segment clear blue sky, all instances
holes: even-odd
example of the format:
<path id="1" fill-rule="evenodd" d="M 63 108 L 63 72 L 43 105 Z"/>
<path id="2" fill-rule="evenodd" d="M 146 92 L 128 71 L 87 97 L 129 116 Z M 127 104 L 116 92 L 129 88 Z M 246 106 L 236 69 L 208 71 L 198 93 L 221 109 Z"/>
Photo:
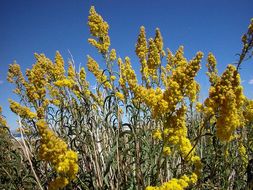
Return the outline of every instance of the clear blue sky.
<path id="1" fill-rule="evenodd" d="M 121 57 L 130 56 L 134 67 L 138 69 L 138 63 L 134 51 L 135 44 L 139 30 L 140 25 L 145 25 L 148 38 L 154 36 L 155 27 L 159 27 L 163 35 L 165 47 L 169 47 L 173 52 L 177 49 L 179 45 L 184 45 L 186 57 L 190 59 L 199 50 L 203 51 L 205 55 L 205 60 L 208 52 L 212 51 L 215 55 L 218 61 L 218 68 L 221 73 L 228 64 L 237 61 L 235 54 L 240 52 L 241 48 L 241 36 L 246 30 L 251 18 L 253 17 L 253 0 L 196 0 L 186 1 L 158 0 L 138 1 L 130 0 L 126 1 L 112 0 L 99 0 L 95 1 L 79 0 L 1 0 L 0 5 L 0 62 L 1 66 L 0 73 L 0 104 L 4 109 L 3 113 L 7 118 L 9 124 L 15 126 L 16 117 L 10 113 L 7 99 L 13 96 L 12 92 L 13 86 L 6 81 L 6 76 L 9 64 L 15 60 L 20 64 L 23 71 L 27 68 L 30 68 L 34 62 L 33 52 L 44 53 L 53 60 L 56 49 L 60 51 L 65 59 L 69 58 L 68 49 L 72 54 L 76 63 L 84 66 L 86 62 L 86 55 L 89 54 L 95 57 L 97 56 L 93 48 L 86 42 L 89 35 L 89 31 L 86 23 L 90 6 L 94 5 L 96 9 L 110 25 L 110 33 L 112 45 Z M 253 78 L 253 59 L 242 65 L 241 72 L 245 93 L 249 98 L 253 98 L 253 86 L 250 82 Z M 207 89 L 209 85 L 208 80 L 205 75 L 205 62 L 203 60 L 201 70 L 198 79 L 202 86 L 202 97 L 207 96 Z"/>

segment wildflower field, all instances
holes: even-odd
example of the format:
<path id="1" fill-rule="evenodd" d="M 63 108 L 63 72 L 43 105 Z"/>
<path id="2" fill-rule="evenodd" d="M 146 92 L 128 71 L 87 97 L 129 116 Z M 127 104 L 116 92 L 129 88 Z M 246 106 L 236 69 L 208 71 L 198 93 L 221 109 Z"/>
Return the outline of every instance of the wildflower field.
<path id="1" fill-rule="evenodd" d="M 50 59 L 43 54 L 35 54 L 36 62 L 22 74 L 20 66 L 15 62 L 9 66 L 8 81 L 13 84 L 13 92 L 19 97 L 19 101 L 9 100 L 10 108 L 19 118 L 19 130 L 22 136 L 21 140 L 16 140 L 10 132 L 9 127 L 3 116 L 0 117 L 0 189 L 9 190 L 25 189 L 74 190 L 136 189 L 140 190 L 227 189 L 253 189 L 253 100 L 246 98 L 241 84 L 240 71 L 244 61 L 251 58 L 253 54 L 253 18 L 249 23 L 249 27 L 242 36 L 242 49 L 236 64 L 227 66 L 225 70 L 218 74 L 216 58 L 212 53 L 205 55 L 201 52 L 197 52 L 191 60 L 187 60 L 184 55 L 184 49 L 181 45 L 176 52 L 172 52 L 163 46 L 163 38 L 161 32 L 158 28 L 154 31 L 154 38 L 147 38 L 144 25 L 140 27 L 139 34 L 136 38 L 135 52 L 139 60 L 139 65 L 141 76 L 137 76 L 137 72 L 133 69 L 130 57 L 119 57 L 117 50 L 113 49 L 113 39 L 109 35 L 109 25 L 92 5 L 89 12 L 88 25 L 92 37 L 87 40 L 97 53 L 102 56 L 103 62 L 98 63 L 92 56 L 87 55 L 86 68 L 75 65 L 73 61 L 64 62 L 60 52 L 56 52 L 54 60 Z M 195 79 L 201 67 L 206 66 L 208 70 L 207 74 L 210 84 L 208 96 L 203 102 L 199 102 L 199 93 L 201 87 Z M 96 78 L 96 88 L 92 89 L 86 77 L 86 72 L 91 72 Z"/>

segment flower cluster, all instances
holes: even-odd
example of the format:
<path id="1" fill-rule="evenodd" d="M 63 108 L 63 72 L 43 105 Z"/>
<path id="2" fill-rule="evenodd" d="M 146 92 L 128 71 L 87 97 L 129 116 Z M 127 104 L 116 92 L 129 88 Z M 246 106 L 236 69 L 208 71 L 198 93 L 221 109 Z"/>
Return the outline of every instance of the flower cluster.
<path id="1" fill-rule="evenodd" d="M 136 47 L 135 51 L 137 56 L 139 57 L 141 64 L 143 59 L 144 60 L 146 59 L 147 51 L 148 51 L 147 46 L 146 35 L 145 31 L 145 27 L 143 26 L 140 27 L 140 32 L 137 40 Z"/>
<path id="2" fill-rule="evenodd" d="M 65 87 L 72 88 L 74 84 L 74 81 L 66 78 L 65 78 L 61 80 L 58 80 L 55 82 L 54 83 L 55 86 L 60 87 Z"/>
<path id="3" fill-rule="evenodd" d="M 57 80 L 61 80 L 65 78 L 65 76 L 64 61 L 60 53 L 58 52 L 60 51 L 57 51 L 55 57 L 55 66 L 53 68 L 53 72 L 52 72 L 55 79 Z"/>
<path id="4" fill-rule="evenodd" d="M 196 56 L 192 60 L 188 62 L 183 56 L 183 50 L 181 46 L 174 57 L 173 55 L 168 56 L 167 60 L 168 62 L 166 67 L 167 69 L 165 75 L 168 77 L 164 77 L 164 84 L 165 88 L 164 92 L 160 87 L 155 88 L 147 88 L 138 84 L 134 71 L 131 67 L 130 59 L 126 59 L 126 63 L 124 69 L 123 66 L 121 72 L 123 77 L 124 75 L 131 91 L 135 94 L 135 97 L 139 99 L 151 108 L 153 116 L 155 117 L 171 111 L 174 111 L 177 105 L 184 100 L 185 97 L 188 97 L 191 101 L 195 101 L 196 98 L 199 91 L 199 85 L 194 79 L 197 73 L 200 68 L 200 62 L 203 56 L 202 52 L 198 52 Z"/>
<path id="5" fill-rule="evenodd" d="M 61 87 L 65 87 L 72 88 L 74 84 L 73 81 L 65 78 L 65 79 L 55 81 L 54 84 L 56 86 Z"/>
<path id="6" fill-rule="evenodd" d="M 243 165 L 246 169 L 248 162 L 248 153 L 247 155 L 246 149 L 242 142 L 239 142 L 239 144 L 238 151 L 240 156 L 243 163 Z"/>
<path id="7" fill-rule="evenodd" d="M 130 91 L 134 91 L 138 85 L 138 81 L 134 70 L 131 65 L 131 62 L 129 57 L 127 57 L 125 58 L 125 62 L 124 64 L 120 58 L 118 61 L 118 63 L 120 67 L 120 75 L 119 84 L 121 85 L 122 89 L 126 91 L 127 93 L 127 83 Z"/>
<path id="8" fill-rule="evenodd" d="M 70 60 L 68 67 L 68 78 L 72 80 L 75 80 L 76 74 L 75 69 L 72 62 Z"/>
<path id="9" fill-rule="evenodd" d="M 213 55 L 209 53 L 208 62 L 208 68 L 209 72 L 208 72 L 210 83 L 211 81 L 211 86 L 209 90 L 209 97 L 205 101 L 203 106 L 198 108 L 203 111 L 208 117 L 213 117 L 216 122 L 216 129 L 217 137 L 222 141 L 229 141 L 233 139 L 233 134 L 236 129 L 243 126 L 244 124 L 243 110 L 243 106 L 245 101 L 245 97 L 243 94 L 243 88 L 240 83 L 240 76 L 236 69 L 233 65 L 228 65 L 227 68 L 220 78 L 217 74 L 216 63 Z"/>
<path id="10" fill-rule="evenodd" d="M 163 183 L 161 186 L 155 187 L 149 186 L 144 190 L 183 190 L 188 187 L 189 187 L 189 185 L 197 182 L 197 178 L 196 174 L 192 173 L 194 174 L 189 175 L 191 176 L 189 177 L 186 175 L 184 175 L 180 178 L 179 179 L 173 178 L 167 182 Z"/>
<path id="11" fill-rule="evenodd" d="M 88 70 L 93 73 L 96 78 L 98 83 L 103 84 L 106 88 L 110 89 L 112 88 L 111 84 L 107 81 L 107 76 L 102 72 L 104 71 L 100 69 L 98 64 L 92 57 L 88 56 L 87 59 L 88 57 L 87 64 Z"/>
<path id="12" fill-rule="evenodd" d="M 51 189 L 58 189 L 63 187 L 67 185 L 69 182 L 68 180 L 73 180 L 75 177 L 78 171 L 78 167 L 77 160 L 78 160 L 77 153 L 71 150 L 68 150 L 67 145 L 67 144 L 55 135 L 52 130 L 49 129 L 46 123 L 43 119 L 40 119 L 36 124 L 38 128 L 41 138 L 40 145 L 39 154 L 41 158 L 42 159 L 52 164 L 52 165 L 60 176 L 60 177 L 55 179 L 54 181 L 50 183 L 49 187 L 51 187 Z"/>
<path id="13" fill-rule="evenodd" d="M 47 125 L 45 119 L 46 119 L 47 109 L 50 103 L 52 103 L 58 106 L 61 102 L 62 87 L 67 87 L 73 90 L 74 95 L 75 91 L 77 77 L 73 67 L 70 63 L 68 70 L 68 76 L 65 76 L 64 61 L 59 52 L 56 52 L 55 59 L 55 64 L 43 54 L 35 54 L 36 62 L 31 69 L 26 71 L 27 81 L 24 78 L 20 70 L 20 67 L 16 64 L 10 65 L 8 76 L 9 81 L 17 84 L 17 88 L 22 96 L 27 101 L 27 105 L 31 105 L 36 112 L 32 112 L 28 107 L 22 106 L 18 103 L 10 99 L 10 107 L 12 111 L 24 119 L 34 119 L 40 135 L 40 148 L 39 150 L 40 158 L 45 161 L 50 163 L 58 174 L 57 178 L 49 184 L 49 189 L 57 189 L 65 187 L 69 182 L 75 178 L 78 171 L 77 159 L 77 153 L 71 150 L 68 150 L 66 143 L 54 134 L 54 133 Z M 82 83 L 86 82 L 85 72 L 81 69 L 79 78 Z M 88 88 L 86 83 L 85 89 Z"/>
<path id="14" fill-rule="evenodd" d="M 162 89 L 158 87 L 156 89 L 150 88 L 146 88 L 142 86 L 136 86 L 138 87 L 134 89 L 134 92 L 136 96 L 136 98 L 138 98 L 143 102 L 150 108 L 152 112 L 152 116 L 155 118 L 159 116 L 164 113 L 167 113 L 168 111 L 169 103 L 165 100 L 164 99 L 164 95 Z"/>
<path id="15" fill-rule="evenodd" d="M 157 79 L 157 70 L 161 62 L 160 57 L 159 50 L 155 42 L 151 37 L 149 40 L 148 56 L 147 63 L 148 68 L 149 76 L 152 76 L 152 78 Z"/>
<path id="16" fill-rule="evenodd" d="M 136 47 L 135 50 L 136 55 L 138 56 L 141 64 L 141 68 L 142 78 L 143 81 L 147 80 L 148 76 L 148 71 L 147 62 L 146 58 L 148 50 L 147 45 L 146 35 L 145 31 L 145 27 L 143 26 L 140 27 L 140 32 L 138 37 L 137 42 L 135 46 Z"/>
<path id="17" fill-rule="evenodd" d="M 186 158 L 192 149 L 192 146 L 189 139 L 187 137 L 187 129 L 185 119 L 186 110 L 186 106 L 182 106 L 182 107 L 177 110 L 176 110 L 175 114 L 167 118 L 167 120 L 164 127 L 163 134 L 163 139 L 167 145 L 177 145 L 181 153 L 183 158 Z"/>
<path id="18" fill-rule="evenodd" d="M 24 106 L 22 106 L 18 103 L 10 99 L 9 100 L 10 104 L 10 108 L 12 111 L 13 112 L 20 116 L 20 117 L 28 119 L 33 119 L 37 118 L 37 114 L 31 111 L 28 107 Z"/>
<path id="19" fill-rule="evenodd" d="M 236 144 L 245 170 L 248 161 L 248 144 L 244 144 L 243 131 L 239 128 L 253 123 L 253 101 L 245 98 L 241 84 L 238 69 L 230 64 L 220 77 L 216 67 L 216 60 L 213 54 L 208 55 L 207 72 L 211 86 L 209 90 L 209 96 L 203 104 L 196 103 L 197 110 L 202 114 L 192 114 L 192 107 L 198 97 L 200 86 L 195 79 L 204 53 L 199 52 L 190 60 L 185 59 L 183 46 L 179 47 L 174 55 L 169 49 L 165 54 L 163 43 L 163 38 L 159 29 L 156 29 L 154 38 L 150 38 L 147 43 L 145 28 L 141 27 L 135 48 L 135 52 L 141 65 L 141 80 L 140 84 L 128 56 L 123 60 L 116 55 L 116 50 L 110 48 L 109 26 L 92 6 L 89 13 L 88 24 L 92 38 L 88 39 L 89 43 L 97 49 L 104 59 L 106 68 L 102 68 L 91 56 L 87 56 L 87 68 L 95 77 L 98 84 L 95 92 L 89 89 L 89 84 L 86 80 L 86 72 L 82 66 L 77 72 L 74 62 L 70 61 L 65 71 L 64 59 L 57 50 L 54 61 L 49 60 L 44 54 L 35 54 L 36 63 L 26 71 L 26 78 L 24 78 L 18 64 L 10 65 L 8 76 L 9 81 L 16 84 L 15 93 L 21 97 L 22 105 L 10 99 L 10 107 L 12 111 L 21 117 L 28 136 L 33 134 L 29 127 L 34 127 L 39 137 L 39 158 L 49 166 L 45 171 L 52 170 L 54 178 L 48 185 L 49 190 L 64 189 L 77 175 L 80 179 L 75 188 L 79 188 L 78 185 L 81 180 L 97 189 L 109 188 L 119 188 L 128 178 L 134 183 L 130 184 L 141 189 L 145 185 L 158 181 L 165 182 L 157 186 L 148 186 L 145 190 L 180 190 L 192 188 L 201 176 L 202 166 L 201 157 L 197 155 L 200 147 L 202 152 L 206 146 L 212 154 L 214 143 L 207 147 L 208 141 L 213 138 L 213 130 L 207 129 L 210 125 L 216 126 L 216 136 L 222 141 L 228 142 L 232 140 L 236 133 L 239 140 Z M 244 45 L 238 66 L 252 48 L 253 24 L 252 20 L 247 33 L 241 38 Z M 50 127 L 51 125 L 72 142 L 67 143 L 60 138 Z M 84 164 L 81 172 L 78 176 L 78 153 L 70 149 L 69 145 L 79 150 L 79 163 Z M 117 168 L 110 163 L 105 162 L 109 155 L 112 159 L 117 158 Z M 0 107 L 0 125 L 7 126 L 6 122 L 2 116 Z M 128 143 L 133 142 L 134 146 L 117 146 L 121 142 Z M 114 70 L 116 59 L 118 64 L 119 72 Z M 209 157 L 203 156 L 203 162 L 209 162 Z M 115 180 L 108 183 L 106 182 L 116 176 Z M 133 158 L 126 159 L 130 152 Z M 84 145 L 85 140 L 92 141 Z M 154 163 L 146 163 L 145 160 L 149 160 Z M 194 145 L 190 139 L 195 139 Z M 87 170 L 92 175 L 86 175 Z M 201 121 L 195 125 L 200 117 Z M 153 177 L 162 177 L 159 180 Z M 133 154 L 132 147 L 136 149 Z M 154 151 L 159 151 L 159 156 Z M 223 146 L 223 142 L 217 145 Z M 152 137 L 149 132 L 153 132 Z M 166 60 L 162 59 L 166 56 Z"/>
<path id="20" fill-rule="evenodd" d="M 88 27 L 89 25 L 91 35 L 97 38 L 97 40 L 89 38 L 88 40 L 90 44 L 97 48 L 99 51 L 100 52 L 104 54 L 105 53 L 108 51 L 110 44 L 110 38 L 108 35 L 109 25 L 103 19 L 96 11 L 93 5 L 90 9 L 90 13 L 88 19 Z"/>
<path id="21" fill-rule="evenodd" d="M 252 124 L 253 122 L 253 100 L 245 99 L 245 102 L 244 107 L 245 107 L 243 113 L 245 121 L 245 124 L 248 125 Z"/>
<path id="22" fill-rule="evenodd" d="M 116 91 L 115 96 L 118 98 L 122 101 L 124 101 L 124 95 L 122 93 L 118 92 L 117 93 Z"/>
<path id="23" fill-rule="evenodd" d="M 137 41 L 135 50 L 136 54 L 139 58 L 141 64 L 142 82 L 146 82 L 147 86 L 150 82 L 149 76 L 153 80 L 157 81 L 158 77 L 157 69 L 158 69 L 161 63 L 161 61 L 160 57 L 165 55 L 165 53 L 163 50 L 163 39 L 159 29 L 157 27 L 155 37 L 154 39 L 150 38 L 149 41 L 148 46 L 147 48 L 147 43 L 145 30 L 144 26 L 141 26 L 139 35 Z"/>
<path id="24" fill-rule="evenodd" d="M 4 133 L 6 131 L 2 128 L 4 127 L 8 127 L 7 124 L 6 120 L 5 119 L 2 115 L 2 108 L 0 105 L 0 134 Z"/>
<path id="25" fill-rule="evenodd" d="M 195 101 L 199 90 L 199 85 L 194 79 L 200 68 L 200 62 L 204 54 L 199 51 L 193 59 L 188 62 L 183 55 L 183 49 L 181 46 L 175 55 L 175 56 L 168 52 L 167 60 L 167 64 L 166 68 L 163 68 L 164 76 L 163 84 L 166 90 L 163 90 L 159 87 L 154 88 L 146 87 L 139 85 L 134 71 L 131 66 L 129 58 L 126 58 L 126 63 L 124 64 L 120 61 L 121 71 L 121 79 L 125 89 L 127 83 L 131 92 L 136 96 L 133 97 L 150 108 L 153 118 L 161 117 L 165 119 L 165 123 L 162 130 L 158 128 L 154 130 L 153 135 L 154 139 L 163 140 L 164 144 L 163 149 L 163 153 L 167 156 L 174 152 L 179 150 L 182 158 L 190 164 L 193 164 L 195 169 L 192 174 L 194 177 L 194 184 L 197 180 L 197 176 L 199 175 L 202 168 L 202 164 L 200 158 L 195 155 L 195 151 L 188 137 L 186 123 L 186 113 L 187 109 L 184 104 L 184 100 L 187 96 L 190 101 Z M 148 53 L 148 66 L 152 65 L 151 62 L 157 65 L 153 67 L 154 72 L 160 62 L 159 51 L 153 40 L 150 41 L 149 49 L 154 49 Z M 155 187 L 153 188 L 169 189 L 174 186 L 183 188 L 188 187 L 188 182 L 181 186 L 178 183 L 178 179 L 174 179 L 165 183 L 160 187 Z M 155 55 L 157 55 L 157 59 L 154 59 Z M 149 73 L 154 76 L 155 73 Z M 153 68 L 149 68 L 150 71 Z"/>
<path id="26" fill-rule="evenodd" d="M 57 190 L 62 189 L 67 185 L 68 185 L 69 182 L 67 178 L 65 177 L 58 177 L 51 182 L 50 183 L 48 189 L 51 190 Z"/>
<path id="27" fill-rule="evenodd" d="M 28 81 L 25 83 L 26 93 L 30 101 L 34 103 L 38 100 L 39 101 L 44 101 L 46 97 L 46 87 L 50 80 L 54 80 L 51 78 L 51 74 L 53 70 L 54 66 L 51 60 L 47 58 L 44 54 L 35 54 L 36 62 L 33 66 L 31 70 L 27 69 L 26 74 Z"/>
<path id="28" fill-rule="evenodd" d="M 195 101 L 198 93 L 199 91 L 199 84 L 193 79 L 196 75 L 200 68 L 200 63 L 203 56 L 203 52 L 198 52 L 195 57 L 191 61 L 187 62 L 183 55 L 183 49 L 181 46 L 174 56 L 169 53 L 168 53 L 166 70 L 172 74 L 166 78 L 168 79 L 165 82 L 166 87 L 165 96 L 165 100 L 170 103 L 170 109 L 174 110 L 178 102 L 182 101 L 184 97 L 188 97 L 191 101 Z"/>
<path id="29" fill-rule="evenodd" d="M 218 77 L 218 71 L 216 67 L 217 64 L 215 56 L 211 53 L 208 54 L 207 62 L 206 67 L 207 65 L 208 70 L 207 74 L 209 78 L 209 80 L 211 84 L 212 85 L 214 85 L 217 81 L 218 79 L 219 81 Z"/>
<path id="30" fill-rule="evenodd" d="M 162 54 L 163 57 L 165 53 L 163 50 L 163 39 L 160 31 L 159 28 L 156 28 L 156 32 L 155 36 L 154 41 L 158 50 L 158 52 Z"/>
<path id="31" fill-rule="evenodd" d="M 89 89 L 89 82 L 87 82 L 86 77 L 86 73 L 84 68 L 82 67 L 79 73 L 80 83 L 81 95 L 82 93 L 85 97 L 89 98 L 87 97 L 90 97 L 91 93 Z"/>
<path id="32" fill-rule="evenodd" d="M 116 50 L 114 49 L 112 49 L 109 56 L 111 61 L 112 61 L 116 60 L 117 56 L 116 55 Z"/>
<path id="33" fill-rule="evenodd" d="M 22 87 L 25 83 L 25 80 L 21 71 L 20 66 L 19 64 L 15 63 L 14 63 L 9 66 L 9 67 L 7 79 L 10 83 L 15 83 L 17 87 L 16 88 L 15 90 L 14 88 L 14 93 L 18 94 L 18 95 L 22 94 L 22 89 L 23 91 Z"/>

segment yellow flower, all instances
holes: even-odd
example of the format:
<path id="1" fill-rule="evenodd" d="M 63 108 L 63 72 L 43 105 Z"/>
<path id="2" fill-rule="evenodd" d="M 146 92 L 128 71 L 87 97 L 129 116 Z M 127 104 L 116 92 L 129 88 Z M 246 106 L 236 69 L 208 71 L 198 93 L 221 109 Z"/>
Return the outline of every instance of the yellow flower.
<path id="1" fill-rule="evenodd" d="M 148 186 L 145 190 L 154 190 L 152 189 L 157 190 L 183 190 L 189 186 L 189 182 L 187 180 L 190 178 L 186 178 L 184 175 L 183 177 L 179 179 L 173 178 L 167 182 L 163 183 L 161 186 L 155 187 Z"/>
<path id="2" fill-rule="evenodd" d="M 116 91 L 115 96 L 118 98 L 122 101 L 124 101 L 124 95 L 122 93 L 118 92 L 117 93 Z"/>
<path id="3" fill-rule="evenodd" d="M 147 64 L 149 71 L 149 75 L 154 77 L 157 76 L 157 72 L 156 74 L 159 64 L 160 66 L 161 60 L 160 62 L 160 57 L 159 50 L 154 41 L 151 37 L 149 40 L 148 57 Z"/>
<path id="4" fill-rule="evenodd" d="M 124 75 L 125 79 L 126 79 L 131 90 L 134 90 L 138 84 L 137 78 L 135 72 L 132 68 L 131 64 L 130 59 L 131 58 L 127 57 L 125 59 L 125 65 L 123 66 L 125 66 L 124 70 L 125 68 Z"/>
<path id="5" fill-rule="evenodd" d="M 115 77 L 114 75 L 109 78 L 113 81 L 116 79 L 116 75 Z"/>
<path id="6" fill-rule="evenodd" d="M 170 155 L 171 154 L 171 150 L 170 147 L 166 146 L 163 148 L 163 153 L 166 155 Z"/>
<path id="7" fill-rule="evenodd" d="M 156 28 L 156 32 L 154 40 L 155 43 L 159 53 L 161 53 L 163 49 L 163 39 L 160 31 L 159 28 Z"/>
<path id="8" fill-rule="evenodd" d="M 57 106 L 59 106 L 61 103 L 61 101 L 57 99 L 54 99 L 50 102 L 53 104 Z"/>
<path id="9" fill-rule="evenodd" d="M 58 190 L 64 188 L 69 182 L 67 178 L 65 177 L 57 177 L 57 178 L 50 182 L 49 185 L 49 190 Z"/>
<path id="10" fill-rule="evenodd" d="M 110 53 L 110 60 L 112 61 L 116 60 L 116 50 L 114 49 L 112 49 Z"/>
<path id="11" fill-rule="evenodd" d="M 74 84 L 74 81 L 70 79 L 65 79 L 67 78 L 61 80 L 57 80 L 56 82 L 53 83 L 58 87 L 65 87 L 72 88 Z"/>
<path id="12" fill-rule="evenodd" d="M 89 13 L 88 21 L 89 29 L 90 27 L 90 32 L 93 36 L 98 37 L 102 37 L 107 35 L 108 33 L 109 25 L 103 20 L 102 16 L 97 13 L 94 6 L 91 6 Z"/>
<path id="13" fill-rule="evenodd" d="M 145 59 L 146 58 L 147 50 L 148 52 L 147 45 L 145 30 L 145 28 L 146 27 L 142 26 L 140 27 L 140 31 L 137 42 L 135 46 L 136 48 L 135 50 L 136 54 L 140 59 L 141 60 Z"/>
<path id="14" fill-rule="evenodd" d="M 224 72 L 221 77 L 216 76 L 216 81 L 212 83 L 212 72 L 215 72 L 215 68 L 211 69 L 212 71 L 210 76 L 211 86 L 209 93 L 209 97 L 205 100 L 204 105 L 204 113 L 209 117 L 215 114 L 217 117 L 215 118 L 216 122 L 217 134 L 218 138 L 222 141 L 231 141 L 233 138 L 233 134 L 236 129 L 244 125 L 243 112 L 243 106 L 245 101 L 245 97 L 243 94 L 242 87 L 240 84 L 240 76 L 236 69 L 233 65 L 228 65 L 227 69 Z"/>
<path id="15" fill-rule="evenodd" d="M 84 68 L 82 67 L 80 71 L 80 75 L 79 73 L 80 76 L 80 80 L 83 81 L 81 82 L 86 81 L 86 73 Z"/>
<path id="16" fill-rule="evenodd" d="M 192 173 L 190 177 L 191 184 L 192 182 L 193 184 L 197 182 L 198 180 L 198 175 L 194 173 Z"/>
<path id="17" fill-rule="evenodd" d="M 60 53 L 57 50 L 55 57 L 55 62 L 53 74 L 56 80 L 60 80 L 64 78 L 65 71 L 64 66 L 64 61 Z"/>
<path id="18" fill-rule="evenodd" d="M 209 76 L 209 80 L 212 86 L 213 85 L 217 82 L 219 81 L 217 81 L 218 79 L 218 72 L 216 66 L 217 64 L 215 56 L 211 53 L 208 54 L 207 63 L 206 65 L 208 69 L 207 75 Z"/>
<path id="19" fill-rule="evenodd" d="M 19 87 L 24 86 L 25 82 L 25 80 L 21 71 L 20 66 L 16 63 L 15 62 L 9 66 L 9 68 L 7 76 L 7 80 L 11 83 L 15 83 L 17 87 L 12 91 L 16 94 L 21 95 L 22 90 L 21 89 L 21 88 Z"/>
<path id="20" fill-rule="evenodd" d="M 196 109 L 199 113 L 200 112 L 203 110 L 203 105 L 199 102 L 197 102 L 196 105 Z"/>
<path id="21" fill-rule="evenodd" d="M 41 119 L 35 124 L 38 128 L 40 136 L 41 136 L 39 154 L 42 160 L 43 160 L 52 164 L 54 168 L 61 177 L 60 178 L 56 178 L 55 181 L 51 182 L 50 188 L 55 189 L 53 188 L 58 189 L 55 187 L 61 188 L 65 187 L 69 182 L 67 179 L 72 180 L 75 178 L 78 171 L 78 167 L 77 163 L 78 159 L 77 153 L 71 150 L 68 150 L 67 145 L 66 143 L 54 134 L 52 130 L 48 128 L 47 123 L 42 119 Z M 63 186 L 58 186 L 61 184 Z"/>
<path id="22" fill-rule="evenodd" d="M 253 122 L 253 100 L 245 99 L 245 104 L 244 102 L 245 110 L 244 109 L 243 113 L 245 120 L 245 124 L 247 125 Z"/>
<path id="23" fill-rule="evenodd" d="M 191 159 L 191 160 L 195 167 L 195 169 L 194 173 L 198 176 L 200 176 L 201 168 L 202 170 L 202 165 L 201 158 L 198 156 L 193 156 Z"/>
<path id="24" fill-rule="evenodd" d="M 153 133 L 153 138 L 158 140 L 162 140 L 162 134 L 160 130 L 158 129 L 156 129 Z"/>
<path id="25" fill-rule="evenodd" d="M 246 149 L 242 142 L 239 143 L 238 151 L 241 158 L 243 162 L 243 165 L 246 169 L 248 162 L 248 157 Z"/>
<path id="26" fill-rule="evenodd" d="M 2 108 L 0 105 L 0 134 L 6 133 L 7 131 L 8 130 L 3 127 L 8 127 L 9 128 L 7 125 L 7 123 L 5 119 L 2 115 Z"/>
<path id="27" fill-rule="evenodd" d="M 198 178 L 196 174 L 194 173 L 192 173 L 189 177 L 186 175 L 184 175 L 178 179 L 174 178 L 173 178 L 167 182 L 162 183 L 161 186 L 154 186 L 156 187 L 149 186 L 144 189 L 147 190 L 183 190 L 189 187 L 190 184 L 193 184 L 197 182 Z"/>
<path id="28" fill-rule="evenodd" d="M 110 89 L 112 88 L 110 83 L 107 81 L 106 83 L 107 77 L 103 72 L 104 71 L 100 69 L 98 64 L 92 57 L 88 56 L 87 66 L 89 71 L 93 73 L 96 78 L 97 82 L 101 83 L 101 84 L 103 83 L 105 87 L 109 88 Z"/>
<path id="29" fill-rule="evenodd" d="M 140 27 L 140 32 L 138 37 L 137 42 L 135 46 L 136 49 L 135 50 L 136 55 L 138 56 L 141 64 L 141 72 L 143 81 L 146 81 L 148 83 L 149 71 L 148 73 L 147 61 L 146 59 L 148 50 L 147 45 L 147 43 L 145 31 L 145 27 L 143 26 Z"/>
<path id="30" fill-rule="evenodd" d="M 22 106 L 18 103 L 10 99 L 9 100 L 10 104 L 10 108 L 11 110 L 22 118 L 30 119 L 34 119 L 37 118 L 37 114 L 31 111 L 28 107 Z"/>
<path id="31" fill-rule="evenodd" d="M 125 93 L 123 94 L 127 94 L 128 93 L 127 84 L 127 74 L 126 67 L 122 60 L 121 59 L 120 57 L 117 62 L 119 67 L 119 72 L 120 76 L 119 77 L 119 82 L 118 80 L 120 87 L 121 85 L 122 91 Z"/>
<path id="32" fill-rule="evenodd" d="M 88 39 L 89 43 L 95 47 L 99 50 L 99 52 L 103 53 L 103 54 L 107 52 L 109 48 L 110 44 L 110 38 L 108 35 L 109 25 L 103 20 L 102 16 L 97 13 L 93 5 L 92 7 L 91 5 L 90 12 L 88 19 L 88 27 L 89 25 L 91 35 L 97 38 L 98 38 L 98 40 L 92 39 Z"/>

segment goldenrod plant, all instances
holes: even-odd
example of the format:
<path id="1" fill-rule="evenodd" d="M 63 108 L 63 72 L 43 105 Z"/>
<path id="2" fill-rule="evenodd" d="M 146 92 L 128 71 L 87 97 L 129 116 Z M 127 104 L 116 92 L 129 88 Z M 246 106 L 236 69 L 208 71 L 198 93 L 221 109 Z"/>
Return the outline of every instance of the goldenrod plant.
<path id="1" fill-rule="evenodd" d="M 250 174 L 253 170 L 249 165 L 251 158 L 253 142 L 253 100 L 247 99 L 244 93 L 241 83 L 239 70 L 243 61 L 252 56 L 253 26 L 252 19 L 248 31 L 242 36 L 243 47 L 240 57 L 236 65 L 229 65 L 221 75 L 218 74 L 216 57 L 210 52 L 206 58 L 207 74 L 210 82 L 209 95 L 203 102 L 199 102 L 200 85 L 195 79 L 202 65 L 204 54 L 200 51 L 189 61 L 184 55 L 184 47 L 180 46 L 175 53 L 168 49 L 164 50 L 162 32 L 157 28 L 154 33 L 154 37 L 147 39 L 145 27 L 141 25 L 135 48 L 136 55 L 139 59 L 140 77 L 136 73 L 129 57 L 119 57 L 117 52 L 112 46 L 109 34 L 109 25 L 96 11 L 92 5 L 89 14 L 88 21 L 91 37 L 88 41 L 102 57 L 104 63 L 98 63 L 94 57 L 87 55 L 87 69 L 96 77 L 96 89 L 91 89 L 90 82 L 86 80 L 86 67 L 77 68 L 72 58 L 66 64 L 60 53 L 56 52 L 54 60 L 50 59 L 43 54 L 35 54 L 35 64 L 23 74 L 18 63 L 10 64 L 7 80 L 15 85 L 14 93 L 19 96 L 19 101 L 9 100 L 11 110 L 20 117 L 20 129 L 26 137 L 23 141 L 23 149 L 19 153 L 28 163 L 20 162 L 21 166 L 32 176 L 27 187 L 20 181 L 25 189 L 29 189 L 31 185 L 38 189 L 56 190 L 61 189 L 121 189 L 172 190 L 195 189 L 243 189 L 251 187 Z M 3 127 L 7 125 L 4 119 L 0 116 L 0 123 Z M 8 175 L 15 175 L 1 169 L 4 176 L 1 180 Z"/>

